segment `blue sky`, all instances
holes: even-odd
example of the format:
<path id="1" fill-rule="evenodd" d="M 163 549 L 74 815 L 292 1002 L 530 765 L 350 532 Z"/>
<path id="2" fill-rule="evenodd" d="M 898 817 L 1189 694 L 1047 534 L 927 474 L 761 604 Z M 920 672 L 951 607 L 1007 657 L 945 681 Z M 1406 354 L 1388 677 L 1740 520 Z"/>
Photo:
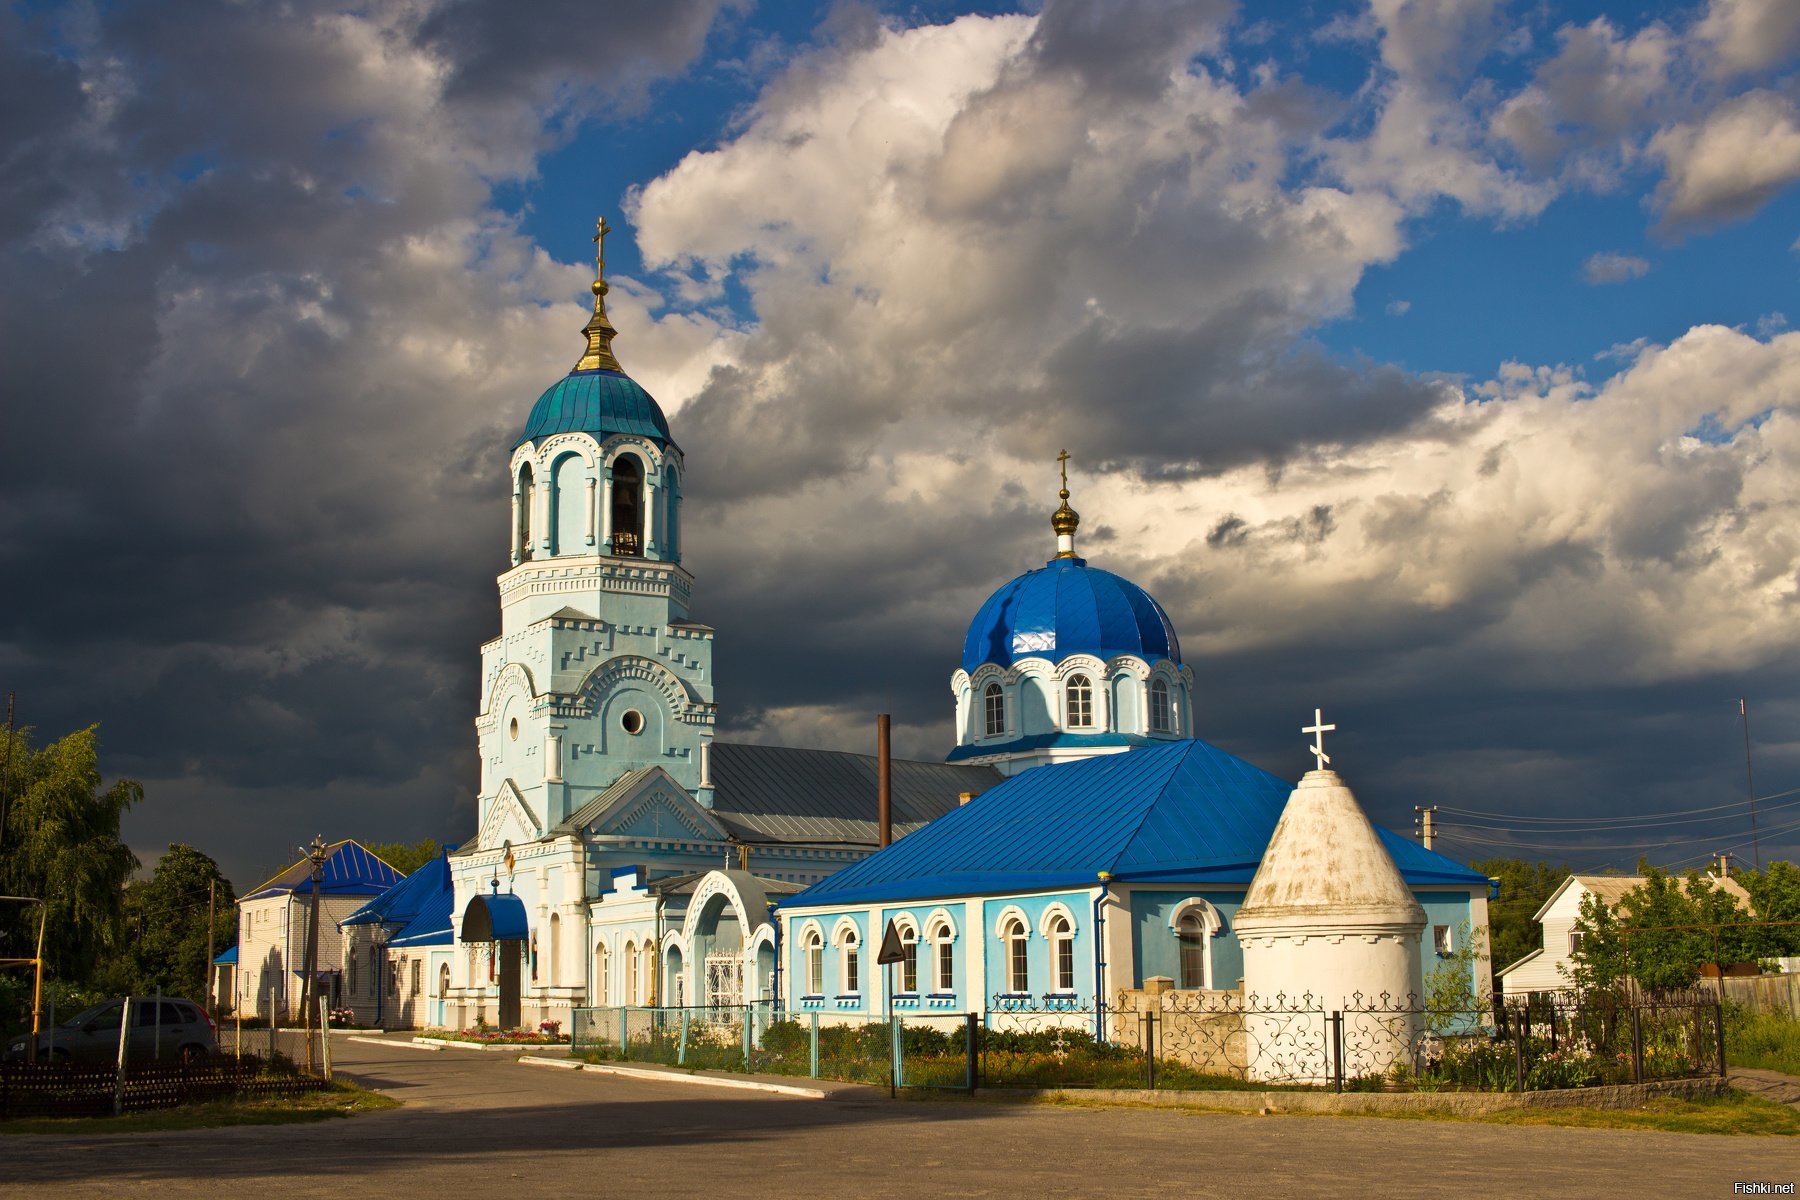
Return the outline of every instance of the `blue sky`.
<path id="1" fill-rule="evenodd" d="M 494 579 L 507 547 L 506 458 L 533 400 L 574 364 L 589 291 L 593 218 L 605 212 L 619 358 L 663 405 L 686 455 L 695 616 L 717 627 L 722 737 L 866 749 L 874 712 L 892 712 L 901 753 L 940 759 L 951 743 L 948 681 L 968 619 L 995 588 L 1048 557 L 1057 451 L 1069 449 L 1084 554 L 1147 587 L 1167 607 L 1191 659 L 1202 736 L 1283 775 L 1308 766 L 1299 727 L 1317 705 L 1341 723 L 1339 758 L 1376 818 L 1402 830 L 1423 802 L 1515 816 L 1518 831 L 1561 816 L 1573 866 L 1633 865 L 1604 818 L 1735 803 L 1743 786 L 1737 696 L 1751 697 L 1759 792 L 1800 785 L 1800 332 L 1800 14 L 1788 0 L 1708 0 L 1680 6 L 1466 0 L 1241 6 L 1222 0 L 1058 0 L 1021 8 L 658 0 L 514 5 L 498 0 L 299 1 L 281 7 L 193 4 L 25 5 L 0 14 L 0 306 L 9 352 L 0 357 L 0 575 L 30 582 L 0 614 L 0 683 L 46 735 L 100 722 L 106 769 L 147 784 L 127 832 L 143 854 L 191 840 L 248 877 L 312 835 L 457 839 L 473 828 L 478 647 L 497 627 Z M 1748 841 L 1736 808 L 1658 852 L 1677 865 Z M 1764 823 L 1789 855 L 1800 832 Z"/>

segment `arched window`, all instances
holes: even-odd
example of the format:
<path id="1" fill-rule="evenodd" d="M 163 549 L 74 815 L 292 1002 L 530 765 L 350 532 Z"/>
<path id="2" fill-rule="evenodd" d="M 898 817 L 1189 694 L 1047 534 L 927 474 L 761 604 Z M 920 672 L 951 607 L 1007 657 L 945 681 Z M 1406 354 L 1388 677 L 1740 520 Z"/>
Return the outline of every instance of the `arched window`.
<path id="1" fill-rule="evenodd" d="M 623 993 L 621 999 L 624 1006 L 636 1005 L 637 1001 L 637 956 L 635 942 L 628 941 L 623 949 L 625 974 Z"/>
<path id="2" fill-rule="evenodd" d="M 1070 677 L 1066 686 L 1067 710 L 1067 723 L 1069 728 L 1090 728 L 1093 724 L 1093 691 L 1091 682 L 1085 674 L 1077 674 Z"/>
<path id="3" fill-rule="evenodd" d="M 984 736 L 993 737 L 1004 735 L 1006 729 L 1004 690 L 998 682 L 991 682 L 984 691 Z"/>
<path id="4" fill-rule="evenodd" d="M 900 963 L 900 992 L 906 994 L 916 994 L 918 990 L 918 938 L 917 931 L 910 925 L 900 927 L 899 936 L 903 958 Z"/>
<path id="5" fill-rule="evenodd" d="M 818 996 L 823 994 L 823 938 L 818 928 L 813 928 L 806 934 L 803 942 L 805 961 L 805 987 L 808 995 Z"/>
<path id="6" fill-rule="evenodd" d="M 517 536 L 521 562 L 533 558 L 532 533 L 532 515 L 535 504 L 535 484 L 532 466 L 528 463 L 521 468 L 518 488 L 518 529 Z"/>
<path id="7" fill-rule="evenodd" d="M 1024 994 L 1029 992 L 1027 929 L 1023 920 L 1016 917 L 1010 920 L 1004 929 L 1003 938 L 1006 946 L 1007 976 L 1008 992 L 1015 994 Z"/>
<path id="8" fill-rule="evenodd" d="M 531 935 L 529 943 L 529 972 L 531 980 L 535 983 L 539 975 L 539 964 L 538 939 L 535 930 Z"/>
<path id="9" fill-rule="evenodd" d="M 654 950 L 652 943 L 646 940 L 641 949 L 642 958 L 641 983 L 643 994 L 639 1002 L 645 1004 L 653 1004 L 656 1000 L 656 984 Z"/>
<path id="10" fill-rule="evenodd" d="M 560 982 L 559 962 L 560 958 L 560 914 L 552 913 L 549 920 L 549 962 L 546 974 L 550 985 L 557 986 Z"/>
<path id="11" fill-rule="evenodd" d="M 438 975 L 437 999 L 442 1000 L 447 1000 L 451 976 L 450 967 L 447 963 L 441 965 Z"/>
<path id="12" fill-rule="evenodd" d="M 1073 932 L 1069 921 L 1066 917 L 1059 915 L 1052 919 L 1049 929 L 1049 939 L 1054 991 L 1072 993 L 1075 987 L 1074 949 Z"/>
<path id="13" fill-rule="evenodd" d="M 951 993 L 954 989 L 954 934 L 952 929 L 947 923 L 941 923 L 933 930 L 932 937 L 936 947 L 934 989 L 938 994 Z"/>
<path id="14" fill-rule="evenodd" d="M 347 955 L 346 972 L 346 985 L 349 992 L 354 996 L 357 986 L 357 959 L 354 953 Z"/>
<path id="15" fill-rule="evenodd" d="M 641 556 L 643 528 L 643 472 L 638 460 L 630 455 L 622 455 L 614 460 L 612 468 L 611 512 L 612 552 L 615 556 Z"/>
<path id="16" fill-rule="evenodd" d="M 411 962 L 409 995 L 416 996 L 422 992 L 422 960 L 415 959 Z"/>
<path id="17" fill-rule="evenodd" d="M 379 994 L 380 963 L 378 947 L 371 946 L 368 953 L 369 963 L 369 969 L 368 992 L 371 997 Z"/>
<path id="18" fill-rule="evenodd" d="M 666 550 L 665 557 L 678 561 L 680 550 L 679 515 L 680 499 L 679 479 L 674 465 L 670 464 L 665 468 L 663 492 L 663 517 L 660 539 Z"/>
<path id="19" fill-rule="evenodd" d="M 1208 986 L 1207 973 L 1207 931 L 1200 911 L 1190 910 L 1180 917 L 1177 927 L 1180 955 L 1181 987 L 1185 989 L 1202 989 Z"/>
<path id="20" fill-rule="evenodd" d="M 1149 724 L 1152 732 L 1165 733 L 1172 731 L 1170 698 L 1168 685 L 1166 681 L 1160 677 L 1152 680 L 1149 691 Z"/>
<path id="21" fill-rule="evenodd" d="M 604 943 L 596 943 L 594 954 L 594 995 L 591 1002 L 597 1006 L 603 1006 L 610 1003 L 610 981 L 609 976 L 610 966 L 608 950 Z"/>
<path id="22" fill-rule="evenodd" d="M 860 993 L 860 967 L 859 936 L 855 929 L 847 929 L 843 934 L 839 943 L 841 993 L 847 995 L 855 995 Z"/>

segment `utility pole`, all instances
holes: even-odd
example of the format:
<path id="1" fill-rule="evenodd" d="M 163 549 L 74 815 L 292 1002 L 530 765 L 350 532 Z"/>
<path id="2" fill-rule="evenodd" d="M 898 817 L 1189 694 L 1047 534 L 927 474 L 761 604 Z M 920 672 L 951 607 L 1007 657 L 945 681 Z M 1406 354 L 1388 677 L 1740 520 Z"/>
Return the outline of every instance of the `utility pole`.
<path id="1" fill-rule="evenodd" d="M 1416 831 L 1420 837 L 1422 846 L 1428 850 L 1433 849 L 1434 833 L 1434 815 L 1437 810 L 1436 806 L 1415 806 L 1415 811 L 1418 815 L 1416 822 Z"/>
<path id="2" fill-rule="evenodd" d="M 1755 868 L 1761 872 L 1760 849 L 1756 818 L 1755 797 L 1752 768 L 1751 747 L 1746 698 L 1740 697 L 1740 715 L 1742 719 L 1745 752 L 1747 791 Z"/>
<path id="3" fill-rule="evenodd" d="M 216 880 L 209 880 L 209 891 L 206 958 L 204 968 L 205 974 L 204 991 L 206 1010 L 210 1014 L 214 1009 L 213 985 L 215 970 L 213 964 L 214 957 L 215 901 Z"/>
<path id="4" fill-rule="evenodd" d="M 306 1065 L 309 1073 L 313 1065 L 313 1048 L 310 1034 L 313 1026 L 313 1005 L 316 999 L 316 985 L 320 912 L 320 891 L 327 848 L 321 835 L 316 835 L 310 847 L 301 849 L 311 860 L 311 907 L 305 960 L 306 970 L 302 993 L 304 1028 L 306 1032 Z"/>

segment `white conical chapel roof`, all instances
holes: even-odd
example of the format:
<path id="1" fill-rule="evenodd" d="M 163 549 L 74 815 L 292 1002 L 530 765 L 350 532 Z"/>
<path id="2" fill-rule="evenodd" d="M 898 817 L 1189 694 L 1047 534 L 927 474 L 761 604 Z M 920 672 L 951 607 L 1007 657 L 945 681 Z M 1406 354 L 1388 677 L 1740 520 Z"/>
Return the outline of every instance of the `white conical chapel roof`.
<path id="1" fill-rule="evenodd" d="M 1408 924 L 1423 926 L 1425 916 L 1353 793 L 1332 770 L 1315 770 L 1304 776 L 1289 797 L 1234 923 L 1242 930 L 1247 926 L 1264 929 L 1285 925 Z"/>

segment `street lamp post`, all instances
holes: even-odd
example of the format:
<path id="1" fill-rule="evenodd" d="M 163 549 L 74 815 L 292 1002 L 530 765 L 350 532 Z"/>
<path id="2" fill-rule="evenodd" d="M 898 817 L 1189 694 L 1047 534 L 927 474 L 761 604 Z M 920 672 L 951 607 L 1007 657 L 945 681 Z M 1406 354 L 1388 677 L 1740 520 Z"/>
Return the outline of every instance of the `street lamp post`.
<path id="1" fill-rule="evenodd" d="M 314 1014 L 313 1009 L 317 996 L 318 945 L 320 918 L 320 895 L 323 871 L 328 849 L 321 836 L 316 835 L 309 847 L 303 847 L 302 852 L 311 860 L 311 897 L 309 927 L 306 948 L 302 1001 L 303 1016 L 306 1033 L 306 1057 L 308 1071 L 313 1067 L 313 1048 L 311 1037 Z"/>

